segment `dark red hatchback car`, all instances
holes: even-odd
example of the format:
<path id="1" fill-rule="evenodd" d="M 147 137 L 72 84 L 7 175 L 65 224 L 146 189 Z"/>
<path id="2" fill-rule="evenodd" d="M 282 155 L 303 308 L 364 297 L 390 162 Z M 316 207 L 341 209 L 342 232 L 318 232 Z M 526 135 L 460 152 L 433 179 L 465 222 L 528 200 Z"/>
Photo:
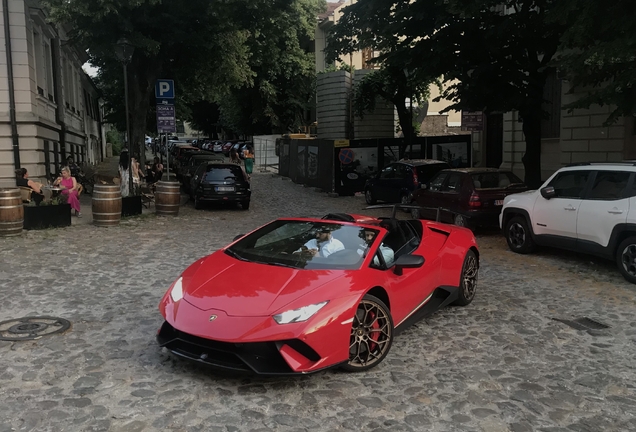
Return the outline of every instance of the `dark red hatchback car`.
<path id="1" fill-rule="evenodd" d="M 439 208 L 440 221 L 471 228 L 479 226 L 498 226 L 504 198 L 510 194 L 522 192 L 528 189 L 521 179 L 509 171 L 491 168 L 465 168 L 461 169 L 451 169 L 440 171 L 428 184 L 413 193 L 412 203 L 425 208 L 419 209 L 412 209 L 412 218 L 431 219 L 436 219 Z"/>

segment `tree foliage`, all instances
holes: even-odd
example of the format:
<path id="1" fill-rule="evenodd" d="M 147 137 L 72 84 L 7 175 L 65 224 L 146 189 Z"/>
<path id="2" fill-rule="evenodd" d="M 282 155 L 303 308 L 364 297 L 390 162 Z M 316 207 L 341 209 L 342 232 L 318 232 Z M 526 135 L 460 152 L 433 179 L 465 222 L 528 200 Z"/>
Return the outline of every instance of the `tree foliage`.
<path id="1" fill-rule="evenodd" d="M 527 146 L 524 162 L 528 184 L 535 185 L 540 182 L 540 148 L 543 93 L 550 63 L 556 53 L 565 23 L 553 18 L 556 0 L 422 0 L 411 2 L 369 0 L 357 3 L 345 9 L 343 18 L 336 26 L 335 38 L 332 42 L 336 55 L 370 46 L 381 54 L 378 60 L 381 64 L 404 64 L 415 75 L 413 79 L 423 83 L 442 76 L 447 85 L 441 97 L 452 101 L 447 110 L 483 110 L 487 112 L 518 110 L 524 121 L 523 128 Z M 393 69 L 393 79 L 400 80 L 399 70 Z"/>
<path id="2" fill-rule="evenodd" d="M 197 123 L 198 128 L 210 132 L 215 126 L 202 124 L 217 117 L 206 119 L 213 104 L 219 105 L 218 122 L 224 122 L 224 127 L 247 134 L 272 129 L 288 130 L 303 122 L 302 113 L 313 101 L 313 57 L 307 52 L 313 35 L 316 15 L 325 7 L 324 0 L 76 0 L 45 0 L 54 20 L 71 28 L 70 36 L 79 48 L 88 48 L 92 64 L 100 68 L 98 82 L 103 92 L 109 114 L 108 119 L 123 128 L 125 121 L 123 101 L 122 67 L 114 54 L 114 48 L 120 37 L 126 37 L 136 48 L 128 73 L 133 142 L 141 143 L 149 125 L 154 127 L 154 84 L 159 77 L 175 79 L 178 116 Z"/>
<path id="3" fill-rule="evenodd" d="M 293 131 L 299 126 L 307 123 L 304 115 L 313 104 L 315 99 L 315 75 L 314 56 L 310 47 L 315 31 L 316 17 L 325 7 L 325 0 L 255 0 L 248 3 L 238 15 L 241 27 L 249 29 L 245 43 L 249 53 L 249 67 L 254 73 L 254 79 L 237 88 L 233 88 L 217 96 L 216 100 L 220 107 L 222 123 L 234 130 L 247 135 L 258 133 L 284 132 Z"/>
<path id="4" fill-rule="evenodd" d="M 583 95 L 576 101 L 565 108 L 589 108 L 592 104 L 611 105 L 613 109 L 606 123 L 612 123 L 622 116 L 633 116 L 636 112 L 636 12 L 633 0 L 618 0 L 611 2 L 596 0 L 569 0 L 560 5 L 559 19 L 569 24 L 562 40 L 561 52 L 557 64 L 564 75 L 568 77 L 572 91 Z"/>
<path id="5" fill-rule="evenodd" d="M 416 134 L 407 99 L 413 99 L 421 104 L 428 99 L 430 85 L 438 81 L 438 77 L 429 73 L 408 55 L 403 55 L 401 45 L 404 34 L 402 30 L 394 32 L 399 27 L 398 22 L 408 17 L 411 10 L 408 2 L 389 2 L 377 0 L 356 2 L 344 9 L 343 15 L 328 35 L 327 56 L 330 62 L 338 60 L 340 56 L 368 48 L 381 53 L 374 61 L 380 69 L 366 75 L 355 89 L 354 98 L 354 108 L 358 116 L 362 117 L 365 112 L 372 112 L 378 96 L 394 105 L 396 109 L 401 128 L 405 137 L 410 137 Z"/>
<path id="6" fill-rule="evenodd" d="M 396 108 L 401 129 L 406 138 L 417 135 L 418 129 L 411 115 L 410 107 L 405 104 L 406 99 L 412 99 L 411 103 L 421 105 L 427 102 L 429 95 L 429 82 L 421 82 L 414 79 L 411 75 L 407 75 L 404 70 L 385 64 L 381 69 L 371 72 L 364 76 L 356 86 L 354 90 L 353 104 L 355 113 L 358 117 L 363 118 L 365 113 L 374 112 L 378 97 L 393 104 Z"/>

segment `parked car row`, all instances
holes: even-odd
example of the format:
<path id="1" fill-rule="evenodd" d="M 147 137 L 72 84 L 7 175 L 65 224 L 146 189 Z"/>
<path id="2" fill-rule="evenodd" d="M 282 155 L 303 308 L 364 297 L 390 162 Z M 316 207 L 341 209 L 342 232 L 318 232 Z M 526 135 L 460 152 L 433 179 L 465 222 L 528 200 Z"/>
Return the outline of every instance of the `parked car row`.
<path id="1" fill-rule="evenodd" d="M 249 144 L 251 144 L 251 142 L 242 141 L 238 140 L 222 140 L 200 139 L 192 139 L 194 140 L 189 140 L 188 144 L 199 149 L 204 150 L 211 151 L 217 153 L 222 153 L 228 157 L 232 149 L 236 149 L 240 156 L 243 149 Z"/>
<path id="2" fill-rule="evenodd" d="M 391 164 L 383 169 L 373 178 L 368 180 L 365 189 L 365 198 L 368 204 L 373 205 L 379 200 L 386 202 L 399 202 L 403 204 L 414 204 L 423 208 L 411 210 L 413 218 L 437 219 L 439 214 L 439 220 L 470 228 L 478 226 L 496 226 L 503 203 L 503 199 L 509 194 L 521 192 L 527 189 L 523 182 L 510 171 L 488 168 L 475 168 L 451 169 L 448 163 L 437 160 L 402 160 Z"/>
<path id="3" fill-rule="evenodd" d="M 365 197 L 368 204 L 374 204 L 379 201 L 418 205 L 410 210 L 414 219 L 434 219 L 473 229 L 482 226 L 495 226 L 502 229 L 510 249 L 514 252 L 524 254 L 531 253 L 538 246 L 546 246 L 590 254 L 613 260 L 626 280 L 636 284 L 636 166 L 633 162 L 617 163 L 580 164 L 563 168 L 554 173 L 538 190 L 530 191 L 520 178 L 508 170 L 489 168 L 467 168 L 449 169 L 445 162 L 430 160 L 405 160 L 389 164 L 365 185 Z"/>
<path id="4" fill-rule="evenodd" d="M 213 202 L 238 203 L 244 211 L 249 209 L 251 197 L 251 187 L 249 179 L 242 167 L 226 161 L 222 154 L 196 149 L 188 150 L 181 153 L 176 169 L 177 175 L 184 189 L 194 202 L 196 210 L 202 208 L 204 204 Z"/>

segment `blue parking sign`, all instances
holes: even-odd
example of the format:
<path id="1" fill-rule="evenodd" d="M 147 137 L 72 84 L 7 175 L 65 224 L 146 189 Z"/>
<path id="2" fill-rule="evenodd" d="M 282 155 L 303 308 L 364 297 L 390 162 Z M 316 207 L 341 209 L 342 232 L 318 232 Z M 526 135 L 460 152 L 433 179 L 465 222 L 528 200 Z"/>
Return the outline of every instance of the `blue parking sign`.
<path id="1" fill-rule="evenodd" d="M 157 99 L 174 99 L 175 95 L 174 80 L 158 79 L 155 88 L 155 95 Z"/>

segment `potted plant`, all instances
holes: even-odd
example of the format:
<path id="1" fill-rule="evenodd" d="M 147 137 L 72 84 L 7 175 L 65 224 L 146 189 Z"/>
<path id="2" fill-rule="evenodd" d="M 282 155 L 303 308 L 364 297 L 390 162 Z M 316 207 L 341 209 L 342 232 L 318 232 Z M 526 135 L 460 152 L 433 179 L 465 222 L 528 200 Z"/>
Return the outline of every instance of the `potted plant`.
<path id="1" fill-rule="evenodd" d="M 71 206 L 67 202 L 66 195 L 60 195 L 48 201 L 43 201 L 37 206 L 34 201 L 24 205 L 24 229 L 27 230 L 53 228 L 71 226 Z"/>

